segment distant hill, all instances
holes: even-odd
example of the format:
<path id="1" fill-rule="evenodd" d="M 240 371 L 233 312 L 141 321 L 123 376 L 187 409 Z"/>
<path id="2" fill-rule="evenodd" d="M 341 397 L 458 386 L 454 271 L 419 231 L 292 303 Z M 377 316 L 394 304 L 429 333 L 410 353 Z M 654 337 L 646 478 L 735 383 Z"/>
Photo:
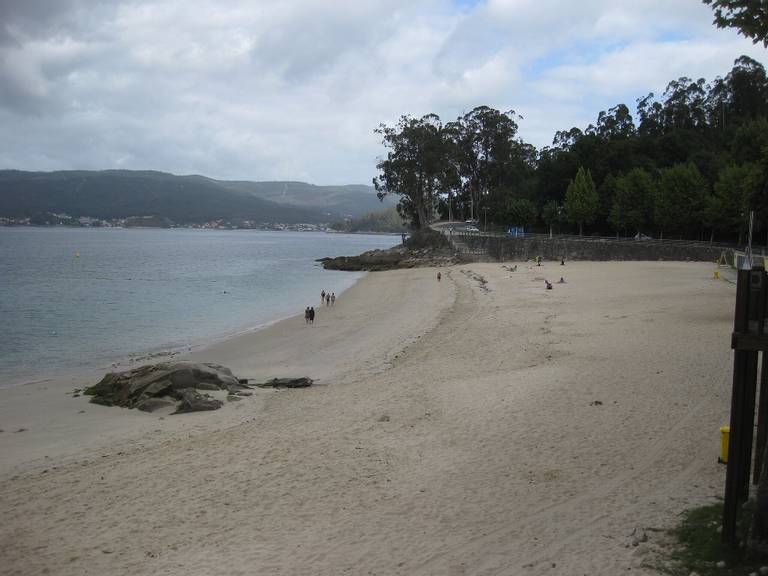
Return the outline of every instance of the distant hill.
<path id="1" fill-rule="evenodd" d="M 330 227 L 336 230 L 348 232 L 378 232 L 401 233 L 406 232 L 407 228 L 405 224 L 394 206 L 383 210 L 371 212 L 360 217 L 346 219 L 332 223 Z"/>
<path id="2" fill-rule="evenodd" d="M 356 217 L 375 211 L 394 206 L 398 201 L 389 195 L 383 202 L 379 201 L 372 186 L 358 185 L 320 186 L 300 182 L 286 181 L 251 182 L 245 181 L 221 181 L 220 183 L 232 190 L 248 194 L 277 203 L 316 209 L 331 217 L 341 218 Z"/>
<path id="3" fill-rule="evenodd" d="M 166 218 L 178 224 L 200 223 L 215 220 L 247 220 L 263 223 L 324 223 L 369 212 L 372 206 L 381 207 L 371 186 L 318 186 L 297 182 L 236 182 L 220 181 L 200 176 L 178 176 L 162 172 L 117 170 L 89 171 L 28 172 L 13 170 L 0 170 L 0 217 L 23 218 L 42 213 L 65 213 L 71 216 L 116 219 L 143 216 Z"/>

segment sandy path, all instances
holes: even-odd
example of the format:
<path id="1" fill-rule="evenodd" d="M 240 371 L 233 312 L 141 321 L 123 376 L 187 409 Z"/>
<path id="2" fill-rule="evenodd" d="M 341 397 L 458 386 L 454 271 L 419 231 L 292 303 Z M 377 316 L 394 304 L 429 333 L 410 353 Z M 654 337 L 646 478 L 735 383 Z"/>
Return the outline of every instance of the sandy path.
<path id="1" fill-rule="evenodd" d="M 509 272 L 491 263 L 452 268 L 438 286 L 430 269 L 370 275 L 321 317 L 314 328 L 279 326 L 209 351 L 209 355 L 254 378 L 301 370 L 321 376 L 321 386 L 304 391 L 266 392 L 213 415 L 192 434 L 161 430 L 118 455 L 106 440 L 103 453 L 42 472 L 37 462 L 23 462 L 0 478 L 0 574 L 496 574 L 613 574 L 629 569 L 642 574 L 648 548 L 684 508 L 720 496 L 725 470 L 717 464 L 718 426 L 726 420 L 731 359 L 729 337 L 734 291 L 727 283 L 711 281 L 711 265 L 670 263 L 576 263 Z M 544 292 L 543 275 L 567 275 L 568 283 Z M 630 546 L 634 529 L 649 529 L 650 543 Z M 13 455 L 14 446 L 3 433 L 0 446 Z"/>

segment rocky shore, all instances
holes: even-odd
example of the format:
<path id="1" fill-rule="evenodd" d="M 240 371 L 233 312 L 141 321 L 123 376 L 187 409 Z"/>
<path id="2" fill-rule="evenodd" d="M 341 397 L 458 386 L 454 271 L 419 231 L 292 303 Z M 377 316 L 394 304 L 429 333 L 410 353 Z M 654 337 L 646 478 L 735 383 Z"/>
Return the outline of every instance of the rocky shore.
<path id="1" fill-rule="evenodd" d="M 451 243 L 441 233 L 430 231 L 422 231 L 411 235 L 404 243 L 389 249 L 382 250 L 378 249 L 365 252 L 357 256 L 343 256 L 332 258 L 328 257 L 319 259 L 325 269 L 348 271 L 380 271 L 421 267 L 449 266 L 459 262 L 459 256 L 455 251 Z"/>
<path id="2" fill-rule="evenodd" d="M 450 250 L 443 250 L 437 251 L 432 249 L 410 250 L 405 246 L 401 245 L 387 250 L 374 250 L 365 252 L 357 256 L 343 256 L 332 258 L 325 258 L 319 259 L 325 269 L 348 271 L 381 271 L 404 268 L 447 266 L 458 263 L 457 255 Z"/>

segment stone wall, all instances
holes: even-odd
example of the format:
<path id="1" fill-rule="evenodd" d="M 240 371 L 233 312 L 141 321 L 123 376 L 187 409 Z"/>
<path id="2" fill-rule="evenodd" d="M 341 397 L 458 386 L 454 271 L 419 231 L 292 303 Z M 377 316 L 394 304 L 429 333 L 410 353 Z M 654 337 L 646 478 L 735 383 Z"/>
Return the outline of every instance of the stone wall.
<path id="1" fill-rule="evenodd" d="M 527 260 L 540 256 L 545 260 L 584 260 L 597 261 L 620 260 L 647 261 L 665 260 L 674 261 L 715 261 L 725 248 L 702 243 L 620 240 L 600 238 L 564 238 L 540 236 L 521 238 L 511 238 L 499 236 L 463 235 L 455 238 L 458 247 L 465 246 L 466 250 L 477 256 L 484 252 L 489 260 Z"/>

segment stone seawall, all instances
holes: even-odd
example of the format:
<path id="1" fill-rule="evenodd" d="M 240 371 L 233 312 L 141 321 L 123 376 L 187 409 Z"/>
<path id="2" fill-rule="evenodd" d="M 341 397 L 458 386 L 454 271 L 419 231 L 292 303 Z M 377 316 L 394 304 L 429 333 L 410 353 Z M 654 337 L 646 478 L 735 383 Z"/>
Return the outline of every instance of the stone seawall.
<path id="1" fill-rule="evenodd" d="M 601 238 L 550 238 L 543 236 L 520 238 L 512 238 L 497 236 L 463 235 L 454 239 L 458 248 L 465 248 L 476 257 L 485 252 L 489 260 L 527 260 L 540 256 L 546 260 L 580 260 L 603 261 L 617 260 L 654 261 L 660 260 L 677 261 L 715 261 L 726 248 L 704 244 L 652 241 L 616 240 Z"/>

